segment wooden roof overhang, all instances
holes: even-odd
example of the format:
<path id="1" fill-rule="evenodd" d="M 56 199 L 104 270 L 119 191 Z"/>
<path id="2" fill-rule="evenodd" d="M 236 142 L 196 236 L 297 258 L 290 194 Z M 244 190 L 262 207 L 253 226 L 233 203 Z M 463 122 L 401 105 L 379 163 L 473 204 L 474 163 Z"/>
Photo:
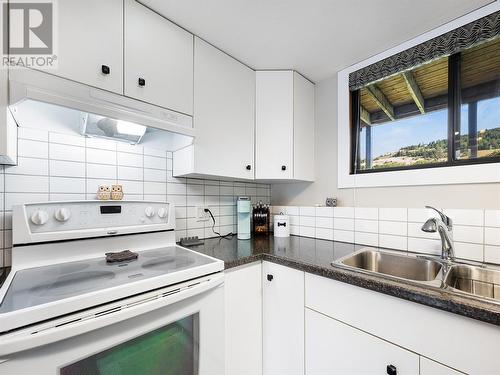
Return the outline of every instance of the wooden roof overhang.
<path id="1" fill-rule="evenodd" d="M 448 57 L 444 57 L 422 65 L 412 70 L 398 73 L 364 87 L 360 89 L 360 116 L 362 126 L 375 125 L 404 118 L 447 108 L 448 96 Z M 462 92 L 462 103 L 472 102 L 500 96 L 500 37 L 499 37 L 461 52 L 461 72 L 460 76 Z"/>

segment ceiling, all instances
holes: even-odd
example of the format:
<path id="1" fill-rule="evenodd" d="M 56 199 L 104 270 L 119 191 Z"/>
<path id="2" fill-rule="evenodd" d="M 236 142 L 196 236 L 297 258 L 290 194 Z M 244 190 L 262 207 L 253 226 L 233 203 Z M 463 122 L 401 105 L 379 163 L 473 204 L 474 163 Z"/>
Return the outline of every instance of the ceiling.
<path id="1" fill-rule="evenodd" d="M 334 75 L 339 70 L 403 42 L 493 1 L 491 0 L 284 0 L 139 0 L 144 4 L 171 20 L 255 69 L 294 69 L 316 82 Z"/>

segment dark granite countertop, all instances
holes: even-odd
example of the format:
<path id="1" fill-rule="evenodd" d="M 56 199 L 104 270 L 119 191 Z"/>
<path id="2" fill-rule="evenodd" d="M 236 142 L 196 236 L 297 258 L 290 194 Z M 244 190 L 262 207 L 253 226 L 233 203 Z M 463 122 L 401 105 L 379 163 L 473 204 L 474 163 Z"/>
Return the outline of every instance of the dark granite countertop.
<path id="1" fill-rule="evenodd" d="M 272 236 L 257 236 L 249 240 L 238 240 L 234 237 L 229 239 L 215 238 L 205 240 L 204 244 L 190 248 L 224 261 L 227 269 L 262 260 L 270 261 L 310 273 L 322 276 L 421 304 L 474 319 L 500 326 L 500 305 L 434 287 L 417 284 L 364 273 L 346 269 L 339 266 L 332 266 L 331 262 L 360 249 L 366 246 L 294 236 L 287 238 L 276 238 Z"/>

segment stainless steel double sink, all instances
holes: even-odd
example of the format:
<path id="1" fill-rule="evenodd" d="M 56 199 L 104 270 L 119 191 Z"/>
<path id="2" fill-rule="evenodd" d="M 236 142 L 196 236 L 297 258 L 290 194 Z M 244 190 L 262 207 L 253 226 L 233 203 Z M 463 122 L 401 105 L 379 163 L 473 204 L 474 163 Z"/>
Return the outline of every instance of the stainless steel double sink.
<path id="1" fill-rule="evenodd" d="M 365 273 L 381 275 L 387 277 L 446 289 L 480 298 L 487 299 L 500 303 L 500 271 L 468 264 L 448 263 L 428 257 L 406 255 L 366 248 L 342 258 L 332 263 L 334 265 L 357 270 Z"/>

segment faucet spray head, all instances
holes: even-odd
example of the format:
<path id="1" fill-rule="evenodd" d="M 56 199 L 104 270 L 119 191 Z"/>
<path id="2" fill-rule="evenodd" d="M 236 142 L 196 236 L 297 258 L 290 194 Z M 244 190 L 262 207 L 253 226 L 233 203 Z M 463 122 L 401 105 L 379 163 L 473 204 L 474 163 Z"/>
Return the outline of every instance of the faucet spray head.
<path id="1" fill-rule="evenodd" d="M 430 233 L 434 233 L 437 232 L 438 228 L 437 222 L 435 218 L 430 218 L 424 223 L 421 229 L 422 231 Z"/>

